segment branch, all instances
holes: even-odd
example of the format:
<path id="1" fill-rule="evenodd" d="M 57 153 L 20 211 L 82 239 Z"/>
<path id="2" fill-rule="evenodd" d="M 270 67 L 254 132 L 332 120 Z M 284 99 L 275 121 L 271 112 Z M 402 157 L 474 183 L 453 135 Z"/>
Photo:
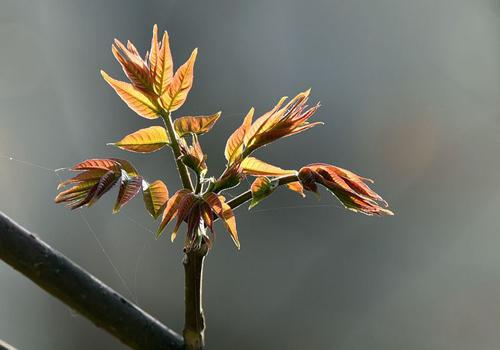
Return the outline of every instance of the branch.
<path id="1" fill-rule="evenodd" d="M 235 197 L 226 203 L 232 208 L 230 209 L 234 209 L 238 207 L 248 201 L 252 199 L 252 194 L 251 189 L 247 191 L 242 193 L 236 197 Z M 293 182 L 299 181 L 299 177 L 295 174 L 291 174 L 293 175 L 288 175 L 281 177 L 278 178 L 278 184 L 279 186 L 287 184 Z"/>
<path id="2" fill-rule="evenodd" d="M 16 350 L 15 348 L 5 342 L 1 340 L 0 341 L 0 350 Z"/>
<path id="3" fill-rule="evenodd" d="M 30 279 L 39 286 L 90 320 L 97 326 L 105 330 L 127 345 L 135 349 L 153 349 L 176 350 L 183 349 L 183 341 L 182 337 L 105 285 L 59 252 L 55 250 L 39 239 L 35 234 L 31 233 L 0 212 L 0 258 Z"/>

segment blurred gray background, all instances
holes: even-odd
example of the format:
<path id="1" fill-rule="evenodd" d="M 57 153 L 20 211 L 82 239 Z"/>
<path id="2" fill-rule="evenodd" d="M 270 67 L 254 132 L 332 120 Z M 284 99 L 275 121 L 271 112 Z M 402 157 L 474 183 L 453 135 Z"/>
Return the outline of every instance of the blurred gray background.
<path id="1" fill-rule="evenodd" d="M 182 114 L 223 112 L 223 116 L 212 132 L 202 138 L 212 175 L 220 174 L 224 166 L 223 148 L 226 140 L 252 105 L 260 115 L 272 107 L 278 98 L 313 87 L 313 100 L 320 100 L 323 106 L 315 118 L 327 124 L 261 150 L 258 157 L 290 169 L 316 161 L 332 163 L 376 179 L 375 189 L 387 199 L 397 216 L 386 218 L 371 218 L 345 211 L 326 191 L 319 202 L 312 194 L 304 200 L 283 189 L 250 213 L 243 207 L 237 213 L 242 249 L 238 253 L 221 226 L 206 266 L 204 293 L 208 349 L 500 349 L 500 192 L 498 188 L 500 139 L 500 9 L 499 0 L 451 0 L 193 1 L 1 0 L 0 9 L 0 209 L 177 331 L 183 329 L 182 239 L 172 245 L 166 236 L 156 242 L 151 232 L 157 228 L 138 197 L 118 215 L 111 214 L 114 195 L 108 195 L 93 208 L 72 212 L 51 202 L 56 193 L 57 178 L 49 169 L 69 166 L 88 157 L 123 157 L 131 160 L 148 179 L 162 178 L 173 192 L 179 183 L 169 151 L 142 156 L 104 146 L 131 132 L 155 123 L 134 115 L 98 75 L 101 67 L 120 80 L 124 77 L 109 48 L 114 37 L 131 40 L 144 52 L 148 47 L 153 23 L 169 31 L 176 67 L 185 60 L 194 47 L 200 47 L 193 88 Z M 21 349 L 125 349 L 122 345 L 0 261 L 0 337 Z M 124 280 L 123 284 L 80 215 L 84 215 Z"/>

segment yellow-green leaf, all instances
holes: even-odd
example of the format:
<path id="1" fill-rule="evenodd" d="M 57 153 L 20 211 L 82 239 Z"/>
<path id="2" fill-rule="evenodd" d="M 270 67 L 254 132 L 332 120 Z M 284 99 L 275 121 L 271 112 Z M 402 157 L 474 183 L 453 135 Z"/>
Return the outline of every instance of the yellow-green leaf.
<path id="1" fill-rule="evenodd" d="M 259 177 L 251 184 L 252 199 L 249 208 L 250 209 L 257 205 L 264 199 L 271 194 L 278 185 L 277 181 L 273 181 L 266 177 Z"/>
<path id="2" fill-rule="evenodd" d="M 108 83 L 116 92 L 125 103 L 134 111 L 141 116 L 148 119 L 154 119 L 158 118 L 159 113 L 155 105 L 150 98 L 137 89 L 131 84 L 113 79 L 108 74 L 103 71 L 101 71 L 102 76 Z"/>
<path id="3" fill-rule="evenodd" d="M 203 134 L 209 131 L 214 125 L 221 116 L 221 112 L 212 115 L 204 116 L 186 116 L 178 118 L 174 121 L 174 127 L 179 137 L 181 137 L 187 134 Z"/>
<path id="4" fill-rule="evenodd" d="M 141 129 L 133 133 L 126 136 L 118 142 L 109 144 L 119 147 L 121 149 L 133 152 L 142 153 L 150 153 L 159 150 L 171 142 L 164 127 L 158 126 L 153 126 L 147 128 Z"/>
<path id="5" fill-rule="evenodd" d="M 287 175 L 297 173 L 293 170 L 285 170 L 279 167 L 272 165 L 253 157 L 247 157 L 242 161 L 241 165 L 243 173 L 251 175 L 260 176 L 276 176 Z"/>
<path id="6" fill-rule="evenodd" d="M 162 94 L 161 99 L 164 107 L 168 112 L 174 111 L 181 107 L 187 98 L 187 96 L 192 86 L 194 73 L 194 66 L 198 50 L 195 49 L 188 60 L 177 70 L 165 92 Z"/>
<path id="7" fill-rule="evenodd" d="M 169 193 L 167 187 L 161 180 L 157 180 L 150 184 L 143 182 L 143 195 L 144 201 L 146 208 L 151 215 L 156 219 L 157 219 L 169 198 Z"/>

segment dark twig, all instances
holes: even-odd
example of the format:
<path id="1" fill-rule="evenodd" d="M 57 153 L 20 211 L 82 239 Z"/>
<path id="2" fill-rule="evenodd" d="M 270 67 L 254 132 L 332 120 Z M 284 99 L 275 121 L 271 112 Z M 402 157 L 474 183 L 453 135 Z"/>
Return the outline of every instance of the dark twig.
<path id="1" fill-rule="evenodd" d="M 179 350 L 184 348 L 182 337 L 105 285 L 59 252 L 55 250 L 39 239 L 35 234 L 31 233 L 0 212 L 0 258 L 30 279 L 39 286 L 90 320 L 97 326 L 106 330 L 125 344 L 135 349 L 152 349 Z"/>
<path id="2" fill-rule="evenodd" d="M 16 350 L 15 348 L 5 342 L 1 340 L 0 341 L 0 350 Z"/>

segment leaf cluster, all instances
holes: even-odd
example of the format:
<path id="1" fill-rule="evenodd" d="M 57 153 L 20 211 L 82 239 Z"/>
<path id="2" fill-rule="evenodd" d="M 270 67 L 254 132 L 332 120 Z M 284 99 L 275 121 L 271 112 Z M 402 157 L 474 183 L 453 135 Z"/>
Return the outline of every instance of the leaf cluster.
<path id="1" fill-rule="evenodd" d="M 157 235 L 161 235 L 167 225 L 176 219 L 171 236 L 173 242 L 181 225 L 186 224 L 185 250 L 193 249 L 205 243 L 211 247 L 214 222 L 218 219 L 222 221 L 236 246 L 240 246 L 233 209 L 242 203 L 235 199 L 227 201 L 222 192 L 241 184 L 244 178 L 250 176 L 255 178 L 249 189 L 250 209 L 258 204 L 283 185 L 305 197 L 305 191 L 318 192 L 318 184 L 327 188 L 348 209 L 369 215 L 391 215 L 386 202 L 366 184 L 371 181 L 345 169 L 324 163 L 315 163 L 303 167 L 298 171 L 284 169 L 253 157 L 254 151 L 275 141 L 307 130 L 322 123 L 309 121 L 321 105 L 308 106 L 310 90 L 302 92 L 289 100 L 285 97 L 281 98 L 271 110 L 254 119 L 255 109 L 251 108 L 244 118 L 242 123 L 228 138 L 224 152 L 227 162 L 225 170 L 217 177 L 208 176 L 207 157 L 204 153 L 199 138 L 210 131 L 221 118 L 221 112 L 173 118 L 172 114 L 184 104 L 192 87 L 197 48 L 175 72 L 167 32 L 158 41 L 158 30 L 155 24 L 150 49 L 143 59 L 131 41 L 124 45 L 117 39 L 112 46 L 112 51 L 129 81 L 118 81 L 101 70 L 103 77 L 125 103 L 140 116 L 152 120 L 160 118 L 164 125 L 155 125 L 130 133 L 118 141 L 110 144 L 126 151 L 141 153 L 156 152 L 166 147 L 172 150 L 184 188 L 177 190 L 171 197 L 166 184 L 160 180 L 149 183 L 129 162 L 119 159 L 90 159 L 79 163 L 71 168 L 77 175 L 61 183 L 60 187 L 73 186 L 59 193 L 55 199 L 57 203 L 65 202 L 72 209 L 91 205 L 119 182 L 119 192 L 114 209 L 115 213 L 141 191 L 146 209 L 155 219 L 162 216 Z M 192 176 L 196 179 L 193 185 Z"/>

